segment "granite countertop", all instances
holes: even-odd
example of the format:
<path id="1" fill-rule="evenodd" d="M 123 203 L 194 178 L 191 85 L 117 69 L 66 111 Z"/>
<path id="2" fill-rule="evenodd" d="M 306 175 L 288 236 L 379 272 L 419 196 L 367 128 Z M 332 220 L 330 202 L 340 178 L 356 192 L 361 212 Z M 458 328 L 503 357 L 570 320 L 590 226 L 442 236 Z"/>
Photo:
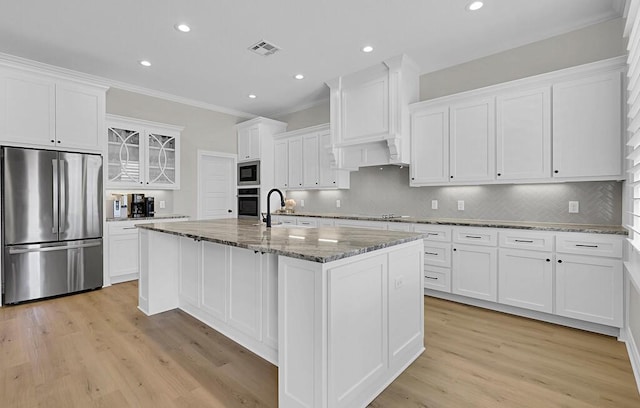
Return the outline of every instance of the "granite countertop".
<path id="1" fill-rule="evenodd" d="M 308 228 L 285 225 L 276 225 L 271 228 L 252 219 L 223 219 L 219 220 L 186 221 L 182 222 L 142 224 L 138 228 L 151 230 L 243 248 L 321 263 L 325 263 L 416 240 L 423 239 L 423 234 L 405 232 L 369 230 L 356 228 L 339 227 Z"/>
<path id="2" fill-rule="evenodd" d="M 189 217 L 185 215 L 175 214 L 156 214 L 155 216 L 151 217 L 126 218 L 111 218 L 107 217 L 106 220 L 107 222 L 130 221 L 153 220 L 166 219 L 187 218 Z"/>
<path id="3" fill-rule="evenodd" d="M 366 215 L 350 214 L 328 213 L 277 213 L 277 215 L 306 217 L 348 219 L 354 220 L 377 221 L 407 223 L 481 227 L 520 229 L 548 231 L 594 233 L 624 235 L 628 235 L 628 231 L 624 227 L 617 225 L 580 224 L 564 223 L 555 223 L 520 221 L 480 220 L 462 219 L 432 218 L 423 218 L 407 216 L 397 216 L 390 218 L 385 215 Z"/>

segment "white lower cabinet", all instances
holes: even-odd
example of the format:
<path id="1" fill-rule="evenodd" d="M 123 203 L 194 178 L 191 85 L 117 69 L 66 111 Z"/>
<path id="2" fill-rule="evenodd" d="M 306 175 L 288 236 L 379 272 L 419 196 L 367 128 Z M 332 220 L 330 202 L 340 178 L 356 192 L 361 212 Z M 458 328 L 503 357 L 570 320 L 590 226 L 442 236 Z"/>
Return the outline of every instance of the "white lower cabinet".
<path id="1" fill-rule="evenodd" d="M 499 303 L 550 313 L 553 313 L 553 272 L 552 253 L 501 248 L 499 255 Z"/>
<path id="2" fill-rule="evenodd" d="M 182 302 L 186 302 L 196 307 L 199 307 L 199 300 L 200 274 L 202 254 L 202 242 L 191 238 L 180 237 L 180 258 L 179 263 L 181 272 L 178 281 L 178 289 L 179 297 Z"/>
<path id="3" fill-rule="evenodd" d="M 497 302 L 497 249 L 495 248 L 460 244 L 453 244 L 452 267 L 452 292 L 461 295 L 494 302 Z"/>
<path id="4" fill-rule="evenodd" d="M 623 286 L 622 261 L 618 259 L 567 254 L 558 254 L 556 265 L 556 314 L 564 316 L 617 327 L 621 327 L 623 322 Z"/>
<path id="5" fill-rule="evenodd" d="M 428 289 L 436 290 L 451 293 L 451 268 L 438 267 L 430 265 L 425 264 L 424 271 L 424 287 Z"/>
<path id="6" fill-rule="evenodd" d="M 260 319 L 262 288 L 260 255 L 242 248 L 230 247 L 230 264 L 229 283 L 227 287 L 228 297 L 228 321 L 229 325 L 258 340 L 261 340 Z"/>

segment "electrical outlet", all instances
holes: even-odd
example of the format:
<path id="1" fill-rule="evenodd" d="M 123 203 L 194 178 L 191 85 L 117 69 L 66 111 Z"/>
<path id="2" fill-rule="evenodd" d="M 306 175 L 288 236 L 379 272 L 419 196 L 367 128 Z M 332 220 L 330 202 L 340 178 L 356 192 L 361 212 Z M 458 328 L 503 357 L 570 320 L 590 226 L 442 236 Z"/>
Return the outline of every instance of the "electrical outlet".
<path id="1" fill-rule="evenodd" d="M 304 199 L 301 199 L 300 202 L 301 207 L 304 207 L 305 206 L 305 202 Z"/>
<path id="2" fill-rule="evenodd" d="M 403 276 L 398 276 L 394 281 L 394 285 L 396 289 L 397 289 L 403 286 Z"/>
<path id="3" fill-rule="evenodd" d="M 464 204 L 464 200 L 458 200 L 457 203 L 457 207 L 458 211 L 464 211 L 465 207 Z"/>
<path id="4" fill-rule="evenodd" d="M 432 200 L 431 203 L 431 209 L 436 210 L 438 209 L 438 200 Z"/>
<path id="5" fill-rule="evenodd" d="M 579 213 L 579 201 L 569 201 L 569 213 Z"/>
<path id="6" fill-rule="evenodd" d="M 340 208 L 341 206 L 341 201 L 342 200 L 338 199 L 336 201 L 336 208 Z"/>
<path id="7" fill-rule="evenodd" d="M 159 203 L 159 207 L 160 209 L 164 209 L 166 207 L 166 203 L 165 200 L 160 200 Z"/>

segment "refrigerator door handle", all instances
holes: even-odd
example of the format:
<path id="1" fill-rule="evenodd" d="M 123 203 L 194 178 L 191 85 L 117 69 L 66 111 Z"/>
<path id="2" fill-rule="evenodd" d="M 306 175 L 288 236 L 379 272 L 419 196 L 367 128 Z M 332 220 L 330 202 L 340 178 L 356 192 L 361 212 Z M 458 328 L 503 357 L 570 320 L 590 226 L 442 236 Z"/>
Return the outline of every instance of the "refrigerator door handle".
<path id="1" fill-rule="evenodd" d="M 53 169 L 52 176 L 52 186 L 53 184 L 52 195 L 53 202 L 52 207 L 52 218 L 53 224 L 52 229 L 52 233 L 57 234 L 59 230 L 58 221 L 58 197 L 59 193 L 58 184 L 58 159 L 52 159 L 52 165 Z"/>
<path id="2" fill-rule="evenodd" d="M 33 248 L 23 247 L 9 247 L 9 254 L 13 255 L 16 254 L 20 254 L 32 252 L 46 252 L 67 250 L 99 246 L 103 244 L 100 242 L 90 242 L 92 243 L 74 244 L 64 245 L 60 246 L 42 247 Z"/>
<path id="3" fill-rule="evenodd" d="M 60 206 L 59 229 L 60 232 L 64 232 L 65 228 L 66 228 L 65 224 L 67 216 L 66 209 L 66 190 L 67 192 L 66 183 L 65 162 L 63 159 L 59 159 L 60 173 L 59 177 L 60 183 Z"/>

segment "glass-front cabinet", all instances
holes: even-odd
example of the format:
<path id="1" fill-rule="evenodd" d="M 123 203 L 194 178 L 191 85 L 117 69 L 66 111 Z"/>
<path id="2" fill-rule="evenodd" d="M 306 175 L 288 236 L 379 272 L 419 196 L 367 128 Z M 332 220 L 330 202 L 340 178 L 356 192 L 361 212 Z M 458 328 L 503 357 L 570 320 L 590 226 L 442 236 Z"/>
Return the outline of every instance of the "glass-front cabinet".
<path id="1" fill-rule="evenodd" d="M 180 189 L 179 152 L 181 127 L 127 118 L 107 114 L 107 188 L 120 188 L 127 187 L 163 189 Z"/>

